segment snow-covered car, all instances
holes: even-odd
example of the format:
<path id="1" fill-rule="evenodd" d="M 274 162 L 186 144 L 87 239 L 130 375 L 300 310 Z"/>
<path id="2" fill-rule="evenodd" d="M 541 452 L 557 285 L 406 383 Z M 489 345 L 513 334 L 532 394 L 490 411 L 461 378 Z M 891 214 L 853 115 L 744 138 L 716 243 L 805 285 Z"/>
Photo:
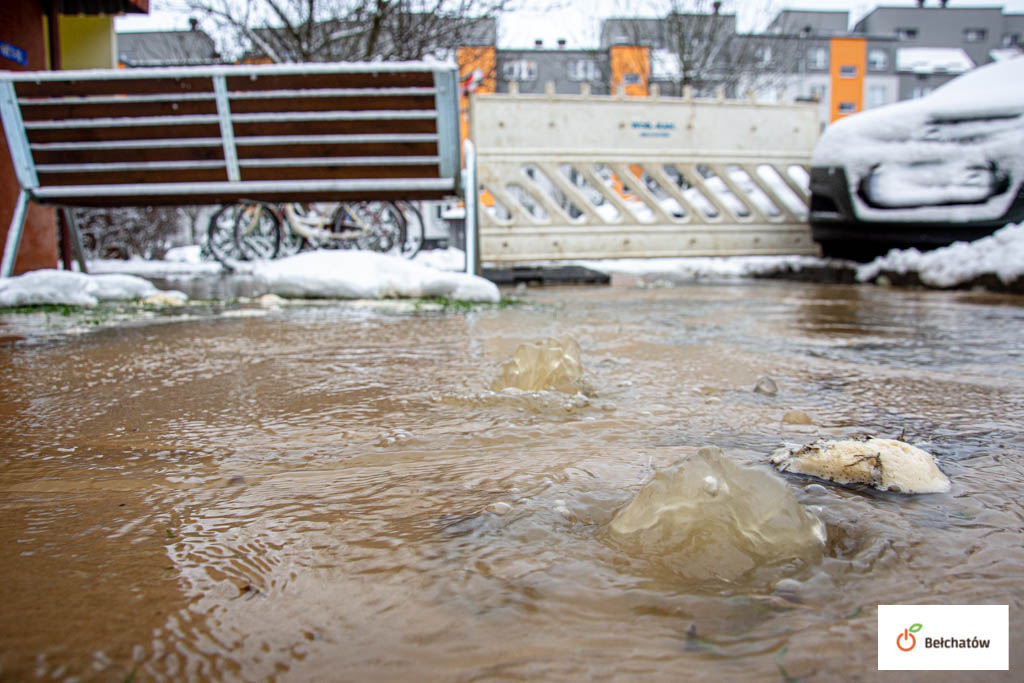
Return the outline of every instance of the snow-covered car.
<path id="1" fill-rule="evenodd" d="M 811 160 L 811 221 L 813 235 L 825 254 L 865 260 L 897 247 L 928 249 L 985 236 L 1009 223 L 1024 220 L 1024 56 L 976 68 L 924 97 L 866 111 L 838 121 L 824 131 Z"/>

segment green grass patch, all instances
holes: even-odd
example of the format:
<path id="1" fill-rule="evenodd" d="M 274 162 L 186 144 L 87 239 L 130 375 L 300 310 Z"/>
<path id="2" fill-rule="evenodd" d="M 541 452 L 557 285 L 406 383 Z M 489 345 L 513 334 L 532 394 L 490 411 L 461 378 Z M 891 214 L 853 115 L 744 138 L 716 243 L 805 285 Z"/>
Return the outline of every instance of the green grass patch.
<path id="1" fill-rule="evenodd" d="M 53 313 L 67 317 L 88 310 L 86 307 L 66 304 L 34 304 L 20 306 L 0 308 L 0 315 L 25 314 L 29 314 L 44 313 L 49 314 Z"/>
<path id="2" fill-rule="evenodd" d="M 521 300 L 510 297 L 503 297 L 498 303 L 468 301 L 443 297 L 430 297 L 417 300 L 415 306 L 416 310 L 434 309 L 439 308 L 444 311 L 453 311 L 462 312 L 495 308 L 502 309 L 521 304 Z"/>

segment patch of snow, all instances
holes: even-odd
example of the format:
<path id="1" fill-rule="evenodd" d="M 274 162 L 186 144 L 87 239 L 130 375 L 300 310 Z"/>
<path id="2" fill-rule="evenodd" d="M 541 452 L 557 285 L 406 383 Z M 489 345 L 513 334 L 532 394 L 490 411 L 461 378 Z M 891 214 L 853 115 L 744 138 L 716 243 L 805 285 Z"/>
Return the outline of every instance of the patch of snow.
<path id="1" fill-rule="evenodd" d="M 460 300 L 486 302 L 498 302 L 501 296 L 496 285 L 480 277 L 460 272 L 446 272 L 398 257 L 370 252 L 339 250 L 321 250 L 302 253 L 282 259 L 247 264 L 252 274 L 271 293 L 286 297 L 313 298 L 335 298 L 444 297 Z"/>
<path id="2" fill-rule="evenodd" d="M 217 262 L 157 260 L 133 259 L 128 260 L 110 259 L 91 260 L 87 264 L 90 273 L 124 273 L 150 277 L 181 276 L 196 276 L 217 275 L 223 273 L 223 266 Z"/>
<path id="3" fill-rule="evenodd" d="M 164 256 L 164 260 L 177 263 L 184 263 L 194 265 L 202 264 L 201 247 L 198 245 L 188 245 L 190 246 L 177 247 L 167 250 Z"/>
<path id="4" fill-rule="evenodd" d="M 799 271 L 806 267 L 818 267 L 829 263 L 824 259 L 808 256 L 740 256 L 736 257 L 700 257 L 615 259 L 572 261 L 573 264 L 609 274 L 619 273 L 633 275 L 665 275 L 682 280 L 722 280 L 748 278 L 788 270 Z"/>
<path id="5" fill-rule="evenodd" d="M 970 242 L 957 242 L 946 247 L 923 253 L 916 249 L 892 250 L 888 254 L 858 268 L 856 276 L 859 281 L 871 281 L 884 272 L 903 274 L 916 272 L 921 282 L 931 287 L 945 288 L 957 286 L 985 275 L 994 275 L 1006 284 L 1024 276 L 1024 224 L 1010 224 L 989 236 Z"/>
<path id="6" fill-rule="evenodd" d="M 156 294 L 159 290 L 149 281 L 139 277 L 119 274 L 107 275 L 89 275 L 77 272 L 56 270 L 36 270 L 16 277 L 0 279 L 0 306 L 7 307 L 40 304 L 60 304 L 86 306 L 94 306 L 101 300 L 143 299 Z"/>
<path id="7" fill-rule="evenodd" d="M 990 58 L 994 61 L 1003 61 L 1021 56 L 1024 52 L 1021 47 L 1010 47 L 1008 48 L 999 48 L 988 51 Z"/>
<path id="8" fill-rule="evenodd" d="M 415 263 L 438 270 L 460 272 L 465 271 L 465 251 L 454 247 L 450 247 L 446 249 L 437 249 L 418 252 L 413 259 Z"/>
<path id="9" fill-rule="evenodd" d="M 898 48 L 896 58 L 896 70 L 902 72 L 908 71 L 919 74 L 950 73 L 959 74 L 974 68 L 975 64 L 963 49 L 956 48 L 914 47 L 912 48 Z"/>

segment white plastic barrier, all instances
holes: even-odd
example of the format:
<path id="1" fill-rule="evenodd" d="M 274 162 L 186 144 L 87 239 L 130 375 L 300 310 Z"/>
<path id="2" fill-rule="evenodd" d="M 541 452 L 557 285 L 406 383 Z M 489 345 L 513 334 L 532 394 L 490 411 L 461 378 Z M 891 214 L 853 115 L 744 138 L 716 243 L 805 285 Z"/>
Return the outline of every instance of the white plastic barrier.
<path id="1" fill-rule="evenodd" d="M 477 150 L 480 195 L 480 257 L 486 262 L 643 257 L 773 254 L 818 254 L 808 226 L 808 163 L 820 130 L 818 108 L 812 104 L 764 104 L 751 101 L 701 100 L 686 98 L 501 94 L 472 97 L 469 128 Z"/>

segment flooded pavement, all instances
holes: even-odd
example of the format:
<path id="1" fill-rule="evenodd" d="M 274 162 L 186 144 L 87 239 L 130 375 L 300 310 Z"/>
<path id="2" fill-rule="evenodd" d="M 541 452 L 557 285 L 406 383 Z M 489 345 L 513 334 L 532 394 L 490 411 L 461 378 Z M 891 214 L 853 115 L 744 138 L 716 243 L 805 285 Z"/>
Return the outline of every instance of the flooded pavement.
<path id="1" fill-rule="evenodd" d="M 73 337 L 10 339 L 0 342 L 0 546 L 0 680 L 474 680 L 876 680 L 877 604 L 1010 604 L 1011 672 L 892 673 L 891 680 L 1008 680 L 1024 663 L 1024 504 L 1024 307 L 1014 297 L 775 282 L 654 288 L 531 289 L 521 305 L 459 312 L 338 305 L 284 308 L 259 317 L 223 317 L 105 329 Z M 621 542 L 611 522 L 656 475 L 705 446 L 717 446 L 730 462 L 772 473 L 766 457 L 784 443 L 860 433 L 895 438 L 905 430 L 906 440 L 930 451 L 953 484 L 949 493 L 908 496 L 826 484 L 798 475 L 781 475 L 800 506 L 823 523 L 825 542 L 741 572 L 681 571 L 656 545 Z M 578 341 L 587 394 L 490 390 L 520 345 L 563 335 Z M 773 378 L 775 393 L 753 391 L 763 377 Z"/>

